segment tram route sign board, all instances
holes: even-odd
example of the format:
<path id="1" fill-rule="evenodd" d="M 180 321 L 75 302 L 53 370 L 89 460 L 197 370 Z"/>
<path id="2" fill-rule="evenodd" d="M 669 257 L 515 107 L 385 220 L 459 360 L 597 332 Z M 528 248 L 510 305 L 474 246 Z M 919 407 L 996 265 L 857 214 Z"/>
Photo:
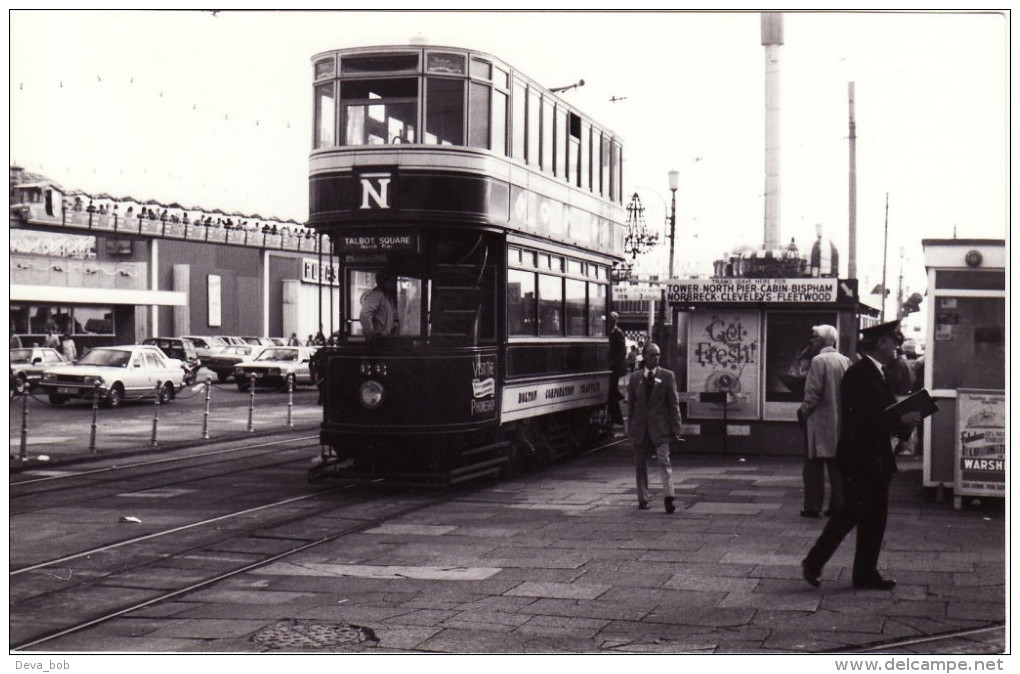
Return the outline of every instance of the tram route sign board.
<path id="1" fill-rule="evenodd" d="M 395 232 L 382 234 L 360 233 L 339 236 L 339 248 L 346 253 L 397 252 L 404 253 L 420 253 L 420 244 L 418 235 L 414 233 L 400 233 Z"/>
<path id="2" fill-rule="evenodd" d="M 853 288 L 844 281 L 834 278 L 710 278 L 706 279 L 671 279 L 667 285 L 666 300 L 671 304 L 689 305 L 694 304 L 747 304 L 770 303 L 796 304 L 813 303 L 834 303 L 854 296 Z"/>

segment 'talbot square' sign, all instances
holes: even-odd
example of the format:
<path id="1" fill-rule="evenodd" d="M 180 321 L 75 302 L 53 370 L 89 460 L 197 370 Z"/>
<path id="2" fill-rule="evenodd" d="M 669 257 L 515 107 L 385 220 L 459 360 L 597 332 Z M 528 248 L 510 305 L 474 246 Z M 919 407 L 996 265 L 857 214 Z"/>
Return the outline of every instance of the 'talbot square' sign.
<path id="1" fill-rule="evenodd" d="M 671 304 L 742 303 L 835 303 L 839 297 L 839 280 L 835 278 L 768 278 L 764 279 L 742 278 L 713 278 L 709 279 L 673 279 L 667 285 L 666 300 Z"/>

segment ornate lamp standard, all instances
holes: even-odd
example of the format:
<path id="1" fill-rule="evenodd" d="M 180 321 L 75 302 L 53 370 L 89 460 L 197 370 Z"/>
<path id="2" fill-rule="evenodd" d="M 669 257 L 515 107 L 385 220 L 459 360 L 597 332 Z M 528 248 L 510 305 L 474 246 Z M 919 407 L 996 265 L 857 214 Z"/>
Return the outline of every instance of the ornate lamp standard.
<path id="1" fill-rule="evenodd" d="M 675 170 L 671 170 L 668 174 L 669 182 L 669 187 L 672 194 L 670 218 L 669 243 L 669 279 L 674 278 L 674 249 L 675 237 L 676 215 L 676 194 L 679 184 L 679 172 Z"/>

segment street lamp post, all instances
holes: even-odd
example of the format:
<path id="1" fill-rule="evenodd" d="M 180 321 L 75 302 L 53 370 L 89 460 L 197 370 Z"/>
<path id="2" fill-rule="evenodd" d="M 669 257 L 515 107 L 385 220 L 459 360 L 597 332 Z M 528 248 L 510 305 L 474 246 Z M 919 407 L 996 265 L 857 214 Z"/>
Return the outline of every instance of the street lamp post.
<path id="1" fill-rule="evenodd" d="M 677 170 L 673 170 L 668 172 L 670 190 L 672 194 L 670 218 L 669 245 L 669 279 L 674 278 L 674 251 L 676 218 L 676 194 L 679 183 L 679 174 Z"/>

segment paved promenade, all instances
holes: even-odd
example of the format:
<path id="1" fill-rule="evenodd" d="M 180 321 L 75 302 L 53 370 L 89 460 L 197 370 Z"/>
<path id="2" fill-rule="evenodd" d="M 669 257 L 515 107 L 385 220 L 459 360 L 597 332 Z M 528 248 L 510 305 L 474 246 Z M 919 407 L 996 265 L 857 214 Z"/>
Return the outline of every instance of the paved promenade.
<path id="1" fill-rule="evenodd" d="M 667 516 L 659 498 L 647 512 L 637 509 L 630 445 L 621 437 L 609 447 L 523 478 L 456 493 L 452 500 L 304 552 L 167 603 L 132 613 L 59 641 L 58 650 L 230 652 L 333 651 L 461 653 L 837 653 L 867 649 L 889 654 L 988 654 L 1009 652 L 1004 629 L 982 630 L 1006 619 L 1006 518 L 1001 501 L 989 501 L 956 511 L 949 502 L 925 501 L 918 459 L 903 460 L 892 490 L 889 525 L 880 562 L 881 573 L 900 582 L 892 592 L 854 590 L 850 581 L 854 537 L 851 533 L 824 571 L 821 589 L 811 588 L 800 576 L 800 562 L 826 520 L 801 518 L 800 461 L 793 458 L 674 455 L 679 512 Z"/>

